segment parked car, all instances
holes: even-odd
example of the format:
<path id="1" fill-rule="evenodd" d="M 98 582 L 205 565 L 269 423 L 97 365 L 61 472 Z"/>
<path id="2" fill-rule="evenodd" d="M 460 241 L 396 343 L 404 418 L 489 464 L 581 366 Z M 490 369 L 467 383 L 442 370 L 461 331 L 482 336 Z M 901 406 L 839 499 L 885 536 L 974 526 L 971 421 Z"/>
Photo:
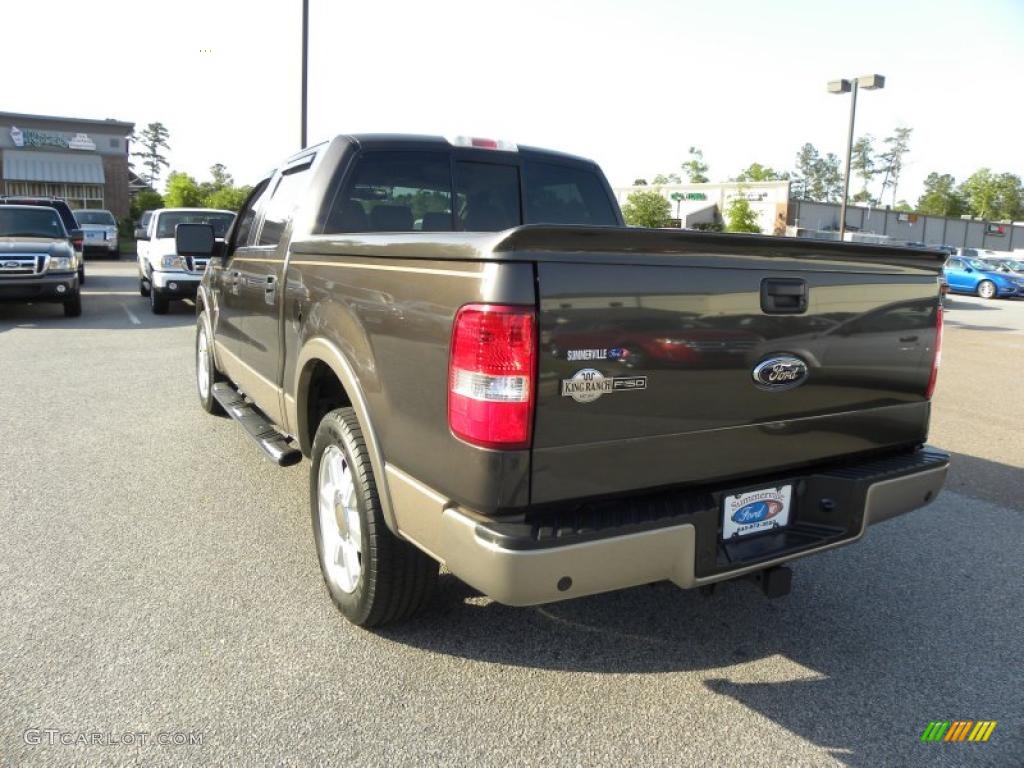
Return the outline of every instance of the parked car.
<path id="1" fill-rule="evenodd" d="M 1018 259 L 1011 259 L 1004 258 L 1000 259 L 985 259 L 992 264 L 994 268 L 1001 272 L 1006 273 L 1018 278 L 1024 278 L 1024 260 Z"/>
<path id="2" fill-rule="evenodd" d="M 65 316 L 76 317 L 82 313 L 78 272 L 78 260 L 70 234 L 65 227 L 58 210 L 43 206 L 3 204 L 0 208 L 0 302 L 46 302 L 62 304 Z"/>
<path id="3" fill-rule="evenodd" d="M 17 205 L 30 205 L 51 208 L 57 211 L 70 238 L 76 255 L 76 266 L 80 284 L 84 284 L 85 280 L 84 245 L 84 235 L 73 212 L 66 202 L 60 198 L 48 197 L 10 196 L 0 196 L 0 205 L 8 204 Z"/>
<path id="4" fill-rule="evenodd" d="M 137 260 L 141 295 L 150 299 L 151 310 L 155 314 L 164 314 L 168 311 L 170 300 L 194 298 L 208 259 L 179 255 L 175 247 L 175 229 L 178 225 L 187 223 L 212 225 L 216 238 L 222 241 L 235 216 L 233 212 L 224 210 L 187 208 L 167 208 L 153 211 L 146 229 L 137 242 Z"/>
<path id="5" fill-rule="evenodd" d="M 867 526 L 928 504 L 943 486 L 949 456 L 925 444 L 942 334 L 937 283 L 942 258 L 918 249 L 773 237 L 626 228 L 605 177 L 593 161 L 487 139 L 344 135 L 293 156 L 254 188 L 223 245 L 209 225 L 179 224 L 177 254 L 210 260 L 197 295 L 196 384 L 203 409 L 230 414 L 270 459 L 285 466 L 310 458 L 310 513 L 314 541 L 329 596 L 351 622 L 368 627 L 402 619 L 427 603 L 441 563 L 454 575 L 503 604 L 533 605 L 668 579 L 685 589 L 752 575 L 770 596 L 789 591 L 788 561 L 861 539 Z M 789 340 L 857 313 L 872 326 L 815 340 L 816 368 L 793 353 Z M 684 354 L 649 349 L 625 367 L 621 347 L 638 318 L 645 331 L 695 347 Z M 218 456 L 210 471 L 231 473 L 230 457 Z M 885 350 L 912 334 L 914 351 Z M 753 343 L 762 343 L 763 356 L 744 365 Z"/>
<path id="6" fill-rule="evenodd" d="M 973 294 L 986 299 L 1024 296 L 1024 278 L 1016 277 L 1001 271 L 991 262 L 978 258 L 958 257 L 949 258 L 943 269 L 949 292 L 958 293 Z"/>
<path id="7" fill-rule="evenodd" d="M 91 250 L 101 252 L 116 259 L 119 255 L 118 238 L 118 226 L 115 218 L 110 211 L 97 209 L 81 209 L 73 212 L 84 234 L 84 250 L 87 252 Z"/>

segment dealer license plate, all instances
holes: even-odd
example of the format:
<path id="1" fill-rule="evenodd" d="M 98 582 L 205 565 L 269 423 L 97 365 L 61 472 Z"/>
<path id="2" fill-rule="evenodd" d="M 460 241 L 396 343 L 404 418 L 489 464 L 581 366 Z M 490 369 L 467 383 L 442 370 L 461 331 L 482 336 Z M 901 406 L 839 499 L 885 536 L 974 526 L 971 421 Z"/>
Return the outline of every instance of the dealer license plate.
<path id="1" fill-rule="evenodd" d="M 792 491 L 792 484 L 777 486 L 726 496 L 723 502 L 723 539 L 727 540 L 776 528 L 785 527 L 789 521 Z"/>

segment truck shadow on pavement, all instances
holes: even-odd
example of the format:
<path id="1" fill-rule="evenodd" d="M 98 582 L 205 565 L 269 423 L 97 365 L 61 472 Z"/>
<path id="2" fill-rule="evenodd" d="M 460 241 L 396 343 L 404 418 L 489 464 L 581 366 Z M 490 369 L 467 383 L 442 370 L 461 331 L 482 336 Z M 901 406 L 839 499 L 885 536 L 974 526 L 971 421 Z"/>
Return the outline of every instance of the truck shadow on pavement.
<path id="1" fill-rule="evenodd" d="M 971 757 L 1009 766 L 1011 754 L 1023 754 L 1019 725 L 1024 703 L 1009 671 L 1019 664 L 1016 639 L 1024 635 L 1021 606 L 1024 583 L 1019 577 L 1019 539 L 1004 534 L 1020 521 L 1019 513 L 948 493 L 928 508 L 870 529 L 862 542 L 795 563 L 793 594 L 769 601 L 748 581 L 724 583 L 709 597 L 664 583 L 534 608 L 511 609 L 481 597 L 453 577 L 444 575 L 435 607 L 412 623 L 380 633 L 387 638 L 422 649 L 482 662 L 560 672 L 615 674 L 696 673 L 707 692 L 733 700 L 827 751 L 848 766 L 935 764 L 938 757 L 962 764 L 966 756 L 934 755 L 935 744 L 922 744 L 919 737 L 931 719 L 995 719 L 1006 723 L 1001 739 L 973 748 L 985 750 Z M 713 706 L 696 695 L 693 701 L 650 704 L 680 708 Z M 1005 467 L 1014 474 L 1005 480 L 1022 488 L 1024 469 Z"/>
<path id="2" fill-rule="evenodd" d="M 69 329 L 142 330 L 194 325 L 195 321 L 195 306 L 193 301 L 172 301 L 166 315 L 155 315 L 151 312 L 149 300 L 140 296 L 137 277 L 133 275 L 115 274 L 99 270 L 87 273 L 87 282 L 82 288 L 82 315 L 75 318 L 64 318 L 62 305 L 58 303 L 0 303 L 0 333 L 16 328 L 27 329 Z"/>

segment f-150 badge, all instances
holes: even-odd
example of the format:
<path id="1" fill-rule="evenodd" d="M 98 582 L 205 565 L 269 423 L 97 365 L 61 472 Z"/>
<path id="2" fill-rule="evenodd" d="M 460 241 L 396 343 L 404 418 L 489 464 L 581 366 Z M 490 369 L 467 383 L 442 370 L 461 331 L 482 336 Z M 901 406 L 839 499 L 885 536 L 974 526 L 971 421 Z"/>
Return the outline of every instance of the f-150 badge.
<path id="1" fill-rule="evenodd" d="M 600 371 L 590 368 L 579 370 L 571 379 L 563 379 L 561 383 L 561 396 L 572 397 L 577 403 L 587 403 L 595 401 L 604 394 L 623 391 L 646 390 L 647 376 L 613 377 L 605 377 Z"/>

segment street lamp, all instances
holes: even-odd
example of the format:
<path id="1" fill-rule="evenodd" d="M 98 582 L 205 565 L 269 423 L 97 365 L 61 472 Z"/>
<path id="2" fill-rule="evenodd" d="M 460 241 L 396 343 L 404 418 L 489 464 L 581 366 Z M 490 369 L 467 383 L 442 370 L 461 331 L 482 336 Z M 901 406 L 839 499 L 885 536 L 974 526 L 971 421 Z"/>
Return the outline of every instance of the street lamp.
<path id="1" fill-rule="evenodd" d="M 858 88 L 869 90 L 880 89 L 884 87 L 885 79 L 883 75 L 873 74 L 849 79 L 842 79 L 828 82 L 827 91 L 834 94 L 852 93 L 849 123 L 843 196 L 841 203 L 839 238 L 841 242 L 845 240 L 847 202 L 849 194 L 849 188 L 851 171 L 852 149 L 854 138 L 854 126 Z"/>

